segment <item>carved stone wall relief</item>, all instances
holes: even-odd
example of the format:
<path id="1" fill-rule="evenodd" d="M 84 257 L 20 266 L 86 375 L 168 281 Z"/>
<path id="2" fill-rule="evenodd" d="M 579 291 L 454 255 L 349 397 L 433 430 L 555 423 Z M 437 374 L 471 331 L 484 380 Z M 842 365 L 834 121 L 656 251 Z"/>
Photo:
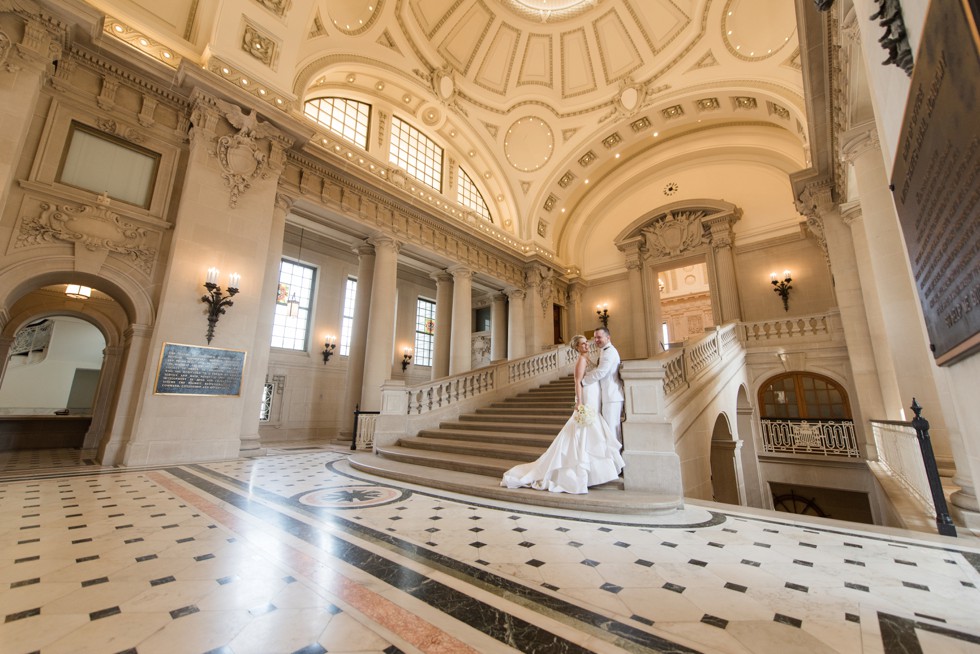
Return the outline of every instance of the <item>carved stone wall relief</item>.
<path id="1" fill-rule="evenodd" d="M 707 214 L 703 211 L 690 211 L 677 213 L 669 212 L 662 218 L 650 226 L 643 228 L 642 232 L 647 250 L 651 255 L 657 257 L 676 256 L 685 251 L 693 249 L 699 246 L 705 239 L 701 219 Z"/>
<path id="2" fill-rule="evenodd" d="M 38 213 L 22 215 L 13 249 L 29 248 L 59 241 L 78 244 L 91 251 L 106 251 L 122 255 L 125 260 L 145 274 L 150 275 L 158 253 L 159 235 L 125 219 L 108 208 L 107 202 L 98 206 L 59 204 L 47 201 L 28 198 L 24 205 Z"/>

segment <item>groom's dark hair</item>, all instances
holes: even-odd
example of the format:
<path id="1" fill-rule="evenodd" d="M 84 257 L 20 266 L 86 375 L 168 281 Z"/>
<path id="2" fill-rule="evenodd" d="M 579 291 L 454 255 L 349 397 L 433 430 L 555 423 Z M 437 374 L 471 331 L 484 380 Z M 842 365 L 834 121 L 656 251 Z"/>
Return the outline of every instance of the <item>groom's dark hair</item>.
<path id="1" fill-rule="evenodd" d="M 600 327 L 595 330 L 595 332 L 600 332 L 600 331 L 605 333 L 607 337 L 611 338 L 611 336 L 610 332 L 608 328 L 602 327 Z"/>

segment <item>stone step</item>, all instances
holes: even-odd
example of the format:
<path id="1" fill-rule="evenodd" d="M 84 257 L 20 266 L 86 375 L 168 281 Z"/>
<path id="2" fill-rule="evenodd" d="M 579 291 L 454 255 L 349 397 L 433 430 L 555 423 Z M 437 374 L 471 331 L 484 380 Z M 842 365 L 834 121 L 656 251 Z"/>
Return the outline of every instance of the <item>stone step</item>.
<path id="1" fill-rule="evenodd" d="M 428 467 L 430 471 L 429 476 L 433 477 L 432 468 L 482 475 L 500 479 L 505 471 L 524 461 L 513 459 L 495 458 L 473 455 L 423 451 L 399 445 L 376 447 L 376 454 L 386 459 Z"/>
<path id="2" fill-rule="evenodd" d="M 543 400 L 538 400 L 518 399 L 512 398 L 499 402 L 495 402 L 490 405 L 490 408 L 518 408 L 533 409 L 542 408 L 546 409 L 553 408 L 558 408 L 563 405 L 570 410 L 572 404 L 575 398 L 568 398 L 563 401 L 559 402 Z"/>
<path id="3" fill-rule="evenodd" d="M 460 431 L 479 431 L 486 432 L 491 435 L 509 433 L 539 434 L 554 437 L 565 423 L 531 421 L 520 423 L 497 422 L 490 420 L 480 422 L 470 421 L 457 421 L 440 423 L 439 429 L 442 433 Z"/>
<path id="4" fill-rule="evenodd" d="M 504 423 L 527 423 L 546 424 L 555 428 L 555 434 L 571 414 L 570 409 L 565 409 L 561 415 L 554 415 L 538 413 L 484 413 L 466 414 L 459 416 L 458 421 L 463 422 L 484 422 L 497 424 Z"/>
<path id="5" fill-rule="evenodd" d="M 459 441 L 507 444 L 511 446 L 531 446 L 539 448 L 539 454 L 545 450 L 554 439 L 558 431 L 548 434 L 540 434 L 521 432 L 513 432 L 487 431 L 464 429 L 451 430 L 435 429 L 422 431 L 414 438 L 442 439 Z M 400 442 L 408 440 L 408 438 L 402 438 Z"/>
<path id="6" fill-rule="evenodd" d="M 555 407 L 506 407 L 508 406 L 496 407 L 492 406 L 477 409 L 475 414 L 479 416 L 518 416 L 547 417 L 551 418 L 563 416 L 567 419 L 571 414 L 572 409 L 571 402 L 566 405 Z"/>
<path id="7" fill-rule="evenodd" d="M 537 446 L 519 445 L 503 442 L 482 442 L 429 437 L 419 437 L 415 438 L 404 438 L 399 441 L 399 447 L 415 450 L 420 450 L 432 453 L 473 456 L 494 459 L 512 460 L 522 462 L 533 461 L 538 458 L 550 442 L 543 447 Z"/>
<path id="8" fill-rule="evenodd" d="M 384 458 L 368 453 L 351 454 L 347 462 L 354 471 L 386 479 L 393 479 L 410 484 L 496 500 L 560 509 L 626 515 L 666 515 L 684 507 L 683 499 L 653 493 L 624 490 L 622 479 L 591 488 L 587 494 L 575 495 L 534 490 L 526 488 L 510 489 L 499 486 L 501 474 L 492 476 L 443 469 L 439 475 L 434 475 L 432 467 Z"/>

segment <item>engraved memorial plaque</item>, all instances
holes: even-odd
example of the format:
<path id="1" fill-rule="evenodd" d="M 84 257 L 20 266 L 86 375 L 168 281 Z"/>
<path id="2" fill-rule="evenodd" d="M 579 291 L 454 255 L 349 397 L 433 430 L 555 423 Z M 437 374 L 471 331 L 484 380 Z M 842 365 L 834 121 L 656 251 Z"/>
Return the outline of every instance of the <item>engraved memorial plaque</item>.
<path id="1" fill-rule="evenodd" d="M 243 371 L 246 353 L 241 351 L 199 346 L 191 346 L 164 342 L 161 353 L 154 393 L 160 395 L 240 396 Z"/>
<path id="2" fill-rule="evenodd" d="M 915 65 L 892 177 L 894 197 L 934 355 L 939 365 L 947 364 L 980 349 L 980 112 L 980 53 L 975 12 L 960 0 L 930 3 L 922 40 Z"/>

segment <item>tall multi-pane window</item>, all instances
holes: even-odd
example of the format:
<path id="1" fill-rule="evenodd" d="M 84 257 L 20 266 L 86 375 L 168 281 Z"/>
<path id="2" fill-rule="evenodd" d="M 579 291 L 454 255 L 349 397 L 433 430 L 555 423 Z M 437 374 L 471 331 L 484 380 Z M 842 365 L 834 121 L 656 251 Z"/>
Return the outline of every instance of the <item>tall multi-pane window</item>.
<path id="1" fill-rule="evenodd" d="M 351 343 L 357 285 L 357 280 L 353 277 L 348 277 L 345 290 L 345 297 L 343 311 L 340 342 L 340 355 L 345 356 L 349 356 Z"/>
<path id="2" fill-rule="evenodd" d="M 368 127 L 371 107 L 367 104 L 349 99 L 332 97 L 315 99 L 306 102 L 304 109 L 306 115 L 336 134 L 366 150 L 368 143 Z"/>
<path id="3" fill-rule="evenodd" d="M 392 122 L 389 161 L 404 169 L 413 177 L 438 191 L 441 191 L 443 149 L 417 129 L 396 117 L 392 117 Z"/>
<path id="4" fill-rule="evenodd" d="M 457 194 L 459 203 L 475 211 L 486 220 L 493 222 L 487 204 L 471 178 L 467 175 L 463 169 L 459 168 L 458 192 Z"/>
<path id="5" fill-rule="evenodd" d="M 315 268 L 282 258 L 281 262 L 271 347 L 299 350 L 306 350 L 311 313 L 315 274 Z"/>
<path id="6" fill-rule="evenodd" d="M 417 298 L 416 327 L 414 351 L 414 363 L 417 365 L 432 366 L 433 347 L 435 324 L 435 302 L 422 298 Z"/>

